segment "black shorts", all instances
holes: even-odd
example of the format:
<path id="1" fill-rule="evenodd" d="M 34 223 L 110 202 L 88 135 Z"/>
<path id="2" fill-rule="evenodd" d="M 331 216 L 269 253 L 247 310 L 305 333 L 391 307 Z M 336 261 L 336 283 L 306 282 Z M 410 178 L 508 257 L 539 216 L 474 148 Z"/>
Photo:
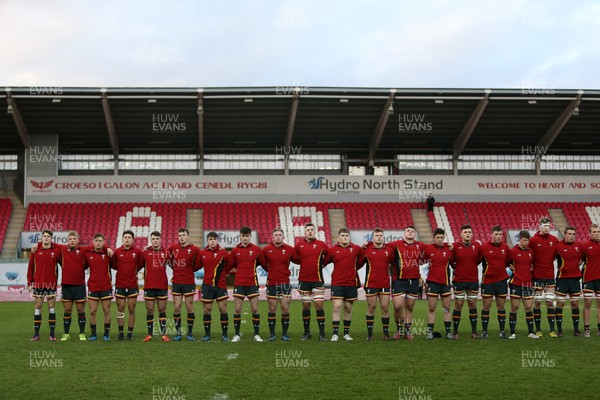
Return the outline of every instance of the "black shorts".
<path id="1" fill-rule="evenodd" d="M 454 298 L 463 300 L 468 299 L 476 299 L 479 293 L 479 282 L 453 282 Z"/>
<path id="2" fill-rule="evenodd" d="M 134 288 L 116 288 L 115 293 L 115 297 L 120 298 L 122 298 L 137 297 L 139 293 L 139 289 L 136 287 Z"/>
<path id="3" fill-rule="evenodd" d="M 298 290 L 301 291 L 307 292 L 311 292 L 312 294 L 313 289 L 324 290 L 325 290 L 325 287 L 323 282 L 301 282 L 300 281 Z"/>
<path id="4" fill-rule="evenodd" d="M 331 286 L 331 299 L 342 299 L 350 301 L 351 300 L 358 300 L 358 292 L 357 287 L 353 286 Z"/>
<path id="5" fill-rule="evenodd" d="M 551 288 L 556 286 L 556 281 L 553 279 L 538 279 L 534 278 L 533 280 L 532 278 L 532 286 L 534 290 L 544 290 L 547 288 Z"/>
<path id="6" fill-rule="evenodd" d="M 581 294 L 581 289 L 580 278 L 562 278 L 556 280 L 556 295 L 562 297 L 566 297 L 566 295 L 570 295 L 571 298 L 575 297 L 579 297 Z"/>
<path id="7" fill-rule="evenodd" d="M 419 289 L 420 283 L 419 279 L 403 279 L 399 280 L 392 280 L 392 296 L 394 297 L 398 296 L 403 295 L 414 298 L 414 299 L 418 298 Z"/>
<path id="8" fill-rule="evenodd" d="M 481 285 L 481 291 L 482 297 L 494 297 L 492 296 L 501 297 L 507 297 L 508 293 L 508 287 L 506 279 L 501 281 L 492 283 L 484 284 Z"/>
<path id="9" fill-rule="evenodd" d="M 201 291 L 201 301 L 207 303 L 211 303 L 215 300 L 219 301 L 226 300 L 229 298 L 227 289 L 209 285 L 203 283 Z"/>
<path id="10" fill-rule="evenodd" d="M 68 302 L 72 301 L 79 302 L 86 302 L 86 285 L 74 285 L 62 284 L 62 292 L 61 301 Z"/>
<path id="11" fill-rule="evenodd" d="M 246 297 L 251 298 L 258 296 L 259 296 L 259 287 L 257 286 L 236 286 L 234 287 L 234 291 L 233 293 L 234 297 L 242 298 L 242 299 Z"/>
<path id="12" fill-rule="evenodd" d="M 113 294 L 112 290 L 107 290 L 105 291 L 92 291 L 88 293 L 88 299 L 91 300 L 110 300 L 113 298 Z"/>
<path id="13" fill-rule="evenodd" d="M 595 280 L 591 281 L 585 282 L 583 284 L 584 297 L 593 297 L 594 293 L 598 296 L 600 296 L 600 280 Z"/>
<path id="14" fill-rule="evenodd" d="M 144 299 L 149 300 L 159 299 L 161 300 L 168 299 L 168 290 L 166 289 L 144 289 Z"/>
<path id="15" fill-rule="evenodd" d="M 34 288 L 33 291 L 33 297 L 42 297 L 46 296 L 47 297 L 56 297 L 57 293 L 56 289 L 40 289 Z"/>
<path id="16" fill-rule="evenodd" d="M 390 288 L 364 288 L 366 296 L 369 297 L 376 296 L 381 294 L 389 296 L 391 291 Z"/>
<path id="17" fill-rule="evenodd" d="M 195 284 L 182 284 L 174 283 L 173 282 L 171 291 L 172 295 L 176 296 L 180 296 L 182 295 L 186 297 L 190 296 L 194 296 L 196 292 L 196 288 Z"/>
<path id="18" fill-rule="evenodd" d="M 445 297 L 451 295 L 452 291 L 452 290 L 450 285 L 442 284 L 436 282 L 432 282 L 428 281 L 427 284 L 427 292 L 428 296 L 436 296 L 436 298 L 439 294 L 440 296 Z"/>
<path id="19" fill-rule="evenodd" d="M 288 284 L 267 285 L 267 298 L 276 299 L 276 298 L 285 297 L 287 298 L 291 297 L 291 288 L 292 290 L 291 284 L 287 283 Z"/>
<path id="20" fill-rule="evenodd" d="M 524 286 L 511 284 L 509 285 L 510 289 L 510 297 L 513 298 L 532 299 L 534 294 L 534 289 L 530 286 Z"/>

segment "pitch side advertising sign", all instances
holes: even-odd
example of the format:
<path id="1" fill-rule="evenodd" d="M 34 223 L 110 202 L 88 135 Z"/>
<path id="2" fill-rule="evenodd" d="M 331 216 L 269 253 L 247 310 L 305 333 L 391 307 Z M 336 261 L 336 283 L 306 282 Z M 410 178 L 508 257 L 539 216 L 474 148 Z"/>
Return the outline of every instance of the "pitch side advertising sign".
<path id="1" fill-rule="evenodd" d="M 28 250 L 41 241 L 42 231 L 37 231 L 33 232 L 31 231 L 22 231 L 21 234 L 21 248 Z M 56 230 L 53 234 L 52 242 L 60 244 L 67 245 L 68 241 L 68 231 L 62 231 L 56 232 Z"/>
<path id="2" fill-rule="evenodd" d="M 548 196 L 561 195 L 600 195 L 600 178 L 596 176 L 381 176 L 342 176 L 338 175 L 276 176 L 239 176 L 83 176 L 27 177 L 25 181 L 28 201 L 78 201 L 78 196 L 106 199 L 125 201 L 142 196 L 145 201 L 206 201 L 207 196 L 244 195 L 308 196 L 317 194 L 321 197 L 347 195 L 374 195 L 391 196 L 398 201 L 424 201 L 429 191 L 437 195 L 462 196 L 483 196 L 506 195 L 515 196 L 538 195 Z"/>

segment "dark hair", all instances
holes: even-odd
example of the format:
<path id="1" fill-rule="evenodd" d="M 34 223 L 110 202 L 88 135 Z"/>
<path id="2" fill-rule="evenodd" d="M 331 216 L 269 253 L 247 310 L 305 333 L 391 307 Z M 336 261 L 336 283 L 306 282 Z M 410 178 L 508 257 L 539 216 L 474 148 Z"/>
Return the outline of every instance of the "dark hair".
<path id="1" fill-rule="evenodd" d="M 179 233 L 185 232 L 188 236 L 189 234 L 189 230 L 186 228 L 179 228 L 178 230 L 178 234 Z"/>
<path id="2" fill-rule="evenodd" d="M 127 234 L 131 235 L 132 238 L 135 238 L 135 235 L 133 231 L 131 230 L 125 230 L 122 235 L 123 236 L 125 236 Z"/>
<path id="3" fill-rule="evenodd" d="M 376 227 L 375 229 L 374 227 L 373 233 L 382 232 L 382 233 L 384 232 L 383 229 L 382 229 L 378 227 Z"/>
<path id="4" fill-rule="evenodd" d="M 472 230 L 472 226 L 469 224 L 465 224 L 460 227 L 460 231 L 462 232 L 463 230 L 470 229 Z"/>
<path id="5" fill-rule="evenodd" d="M 348 229 L 343 227 L 338 230 L 338 235 L 342 233 L 348 233 L 348 234 L 350 233 Z"/>
<path id="6" fill-rule="evenodd" d="M 158 231 L 153 231 L 150 236 L 152 236 L 161 237 L 161 233 Z"/>
<path id="7" fill-rule="evenodd" d="M 503 229 L 500 225 L 496 225 L 492 227 L 492 232 L 500 231 L 501 233 L 503 230 Z"/>
<path id="8" fill-rule="evenodd" d="M 523 230 L 519 232 L 519 240 L 525 238 L 530 239 L 531 237 L 531 236 L 528 230 Z"/>
<path id="9" fill-rule="evenodd" d="M 437 235 L 444 235 L 445 237 L 445 233 L 444 229 L 440 228 L 436 228 L 433 232 L 433 236 L 435 237 Z"/>
<path id="10" fill-rule="evenodd" d="M 245 235 L 250 235 L 252 232 L 251 228 L 247 227 L 248 226 L 244 226 L 240 228 L 239 233 Z"/>
<path id="11" fill-rule="evenodd" d="M 413 225 L 409 225 L 405 227 L 405 230 L 409 228 L 410 228 L 416 231 L 416 229 Z"/>
<path id="12" fill-rule="evenodd" d="M 284 234 L 283 229 L 279 227 L 277 227 L 273 229 L 272 233 L 278 232 L 282 232 L 280 233 Z"/>
<path id="13" fill-rule="evenodd" d="M 304 226 L 305 228 L 310 226 L 315 227 L 316 230 L 316 228 L 314 224 L 311 222 L 307 222 L 309 223 L 305 223 Z"/>
<path id="14" fill-rule="evenodd" d="M 216 232 L 212 231 L 207 234 L 207 238 L 218 238 L 218 234 Z"/>
<path id="15" fill-rule="evenodd" d="M 44 233 L 48 233 L 52 238 L 53 236 L 53 232 L 47 229 L 46 229 L 42 231 L 42 236 Z"/>
<path id="16" fill-rule="evenodd" d="M 101 233 L 96 233 L 95 235 L 94 233 L 93 239 L 95 239 L 99 237 L 100 237 L 104 240 L 105 240 L 105 236 Z"/>
<path id="17" fill-rule="evenodd" d="M 576 232 L 576 228 L 572 226 L 569 225 L 564 228 L 564 233 L 566 234 L 567 231 L 572 231 Z"/>

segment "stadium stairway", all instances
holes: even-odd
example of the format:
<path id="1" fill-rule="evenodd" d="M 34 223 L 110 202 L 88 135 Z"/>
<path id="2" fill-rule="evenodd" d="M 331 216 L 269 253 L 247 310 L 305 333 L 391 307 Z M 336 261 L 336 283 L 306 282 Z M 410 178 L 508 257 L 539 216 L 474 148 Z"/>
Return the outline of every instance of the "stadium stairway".
<path id="1" fill-rule="evenodd" d="M 23 206 L 21 202 L 14 192 L 15 191 L 8 190 L 7 197 L 11 200 L 12 206 L 12 212 L 6 232 L 5 238 L 0 255 L 0 258 L 17 258 L 16 250 L 19 237 L 23 228 L 23 225 L 25 221 L 27 211 Z"/>
<path id="2" fill-rule="evenodd" d="M 422 242 L 429 243 L 433 243 L 432 229 L 426 209 L 417 209 L 413 208 L 411 211 L 412 218 L 416 228 L 418 236 L 418 240 Z"/>
<path id="3" fill-rule="evenodd" d="M 338 230 L 343 227 L 346 227 L 346 218 L 344 209 L 337 209 L 331 208 L 328 210 L 330 226 L 331 241 L 332 245 L 338 242 Z"/>
<path id="4" fill-rule="evenodd" d="M 562 209 L 560 208 L 549 208 L 548 210 L 550 219 L 551 219 L 555 226 L 555 229 L 559 230 L 562 235 L 564 232 L 564 228 L 569 225 L 568 221 Z"/>
<path id="5" fill-rule="evenodd" d="M 187 209 L 186 216 L 186 226 L 189 231 L 190 242 L 201 248 L 204 246 L 203 239 L 203 209 Z"/>

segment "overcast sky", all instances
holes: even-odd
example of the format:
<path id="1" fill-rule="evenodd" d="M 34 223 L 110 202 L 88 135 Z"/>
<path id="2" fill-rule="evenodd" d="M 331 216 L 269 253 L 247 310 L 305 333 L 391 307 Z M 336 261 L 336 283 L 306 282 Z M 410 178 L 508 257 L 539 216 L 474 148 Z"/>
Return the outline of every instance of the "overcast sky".
<path id="1" fill-rule="evenodd" d="M 190 87 L 241 86 L 332 86 L 366 87 L 600 89 L 600 1 L 567 0 L 434 0 L 350 1 L 309 0 L 295 1 L 227 0 L 197 1 L 129 0 L 73 1 L 0 0 L 0 25 L 5 35 L 0 43 L 0 84 L 7 86 L 167 86 Z"/>

